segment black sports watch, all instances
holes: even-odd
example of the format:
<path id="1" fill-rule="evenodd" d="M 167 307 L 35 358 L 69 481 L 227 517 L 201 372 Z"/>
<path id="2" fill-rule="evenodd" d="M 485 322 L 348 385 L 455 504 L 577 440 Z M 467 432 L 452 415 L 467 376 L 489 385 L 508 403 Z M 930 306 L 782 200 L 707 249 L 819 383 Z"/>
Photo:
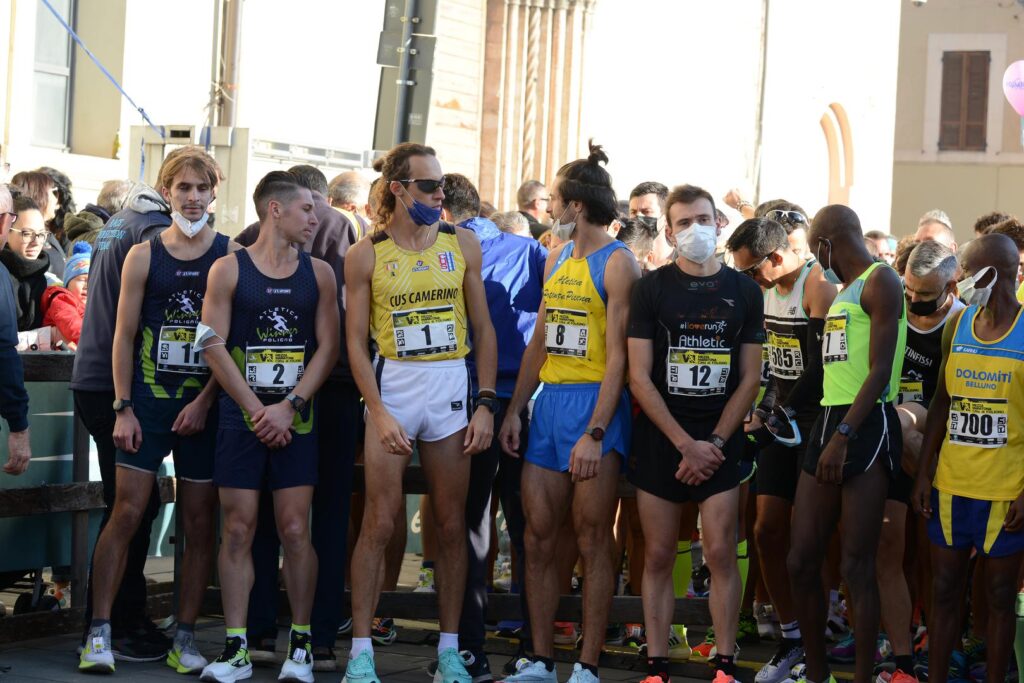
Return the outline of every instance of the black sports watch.
<path id="1" fill-rule="evenodd" d="M 299 395 L 290 392 L 284 399 L 289 402 L 297 413 L 301 413 L 306 406 L 307 401 Z"/>
<path id="2" fill-rule="evenodd" d="M 727 442 L 719 435 L 713 433 L 707 438 L 707 442 L 708 442 L 715 446 L 718 450 L 723 450 Z"/>
<path id="3" fill-rule="evenodd" d="M 476 407 L 482 406 L 486 408 L 494 415 L 500 410 L 500 403 L 497 398 L 489 396 L 481 396 L 477 398 L 475 403 Z"/>
<path id="4" fill-rule="evenodd" d="M 850 425 L 842 421 L 836 428 L 836 432 L 841 435 L 851 440 L 856 438 L 856 433 Z"/>
<path id="5" fill-rule="evenodd" d="M 126 408 L 133 407 L 133 402 L 129 399 L 116 399 L 113 403 L 112 407 L 115 412 L 119 413 Z"/>
<path id="6" fill-rule="evenodd" d="M 603 428 L 595 426 L 587 429 L 584 434 L 586 434 L 596 441 L 600 442 L 603 441 L 605 435 L 605 431 Z"/>

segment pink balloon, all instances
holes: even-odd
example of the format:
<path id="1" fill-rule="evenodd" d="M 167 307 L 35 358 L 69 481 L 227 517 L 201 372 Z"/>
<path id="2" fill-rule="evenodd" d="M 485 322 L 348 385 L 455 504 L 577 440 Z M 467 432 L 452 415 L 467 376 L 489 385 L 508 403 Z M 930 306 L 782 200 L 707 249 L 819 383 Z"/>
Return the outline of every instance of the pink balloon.
<path id="1" fill-rule="evenodd" d="M 1006 70 L 1003 77 L 1003 88 L 1005 96 L 1011 105 L 1020 116 L 1024 117 L 1024 60 L 1013 62 Z"/>

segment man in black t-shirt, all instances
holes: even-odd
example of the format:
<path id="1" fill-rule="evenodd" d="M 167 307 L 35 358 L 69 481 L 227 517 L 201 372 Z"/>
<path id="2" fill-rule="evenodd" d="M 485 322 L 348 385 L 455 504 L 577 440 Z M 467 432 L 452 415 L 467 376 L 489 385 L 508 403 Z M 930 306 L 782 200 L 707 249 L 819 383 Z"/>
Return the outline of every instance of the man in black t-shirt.
<path id="1" fill-rule="evenodd" d="M 681 506 L 689 500 L 698 503 L 703 517 L 703 554 L 714 578 L 709 602 L 717 643 L 714 665 L 730 682 L 734 674 L 735 640 L 741 590 L 736 554 L 741 453 L 743 449 L 742 422 L 756 396 L 760 379 L 761 347 L 765 340 L 762 293 L 754 282 L 718 262 L 714 255 L 719 230 L 712 195 L 699 188 L 687 185 L 674 188 L 667 201 L 668 235 L 676 245 L 675 260 L 638 282 L 634 287 L 628 333 L 630 387 L 643 412 L 636 420 L 627 474 L 637 488 L 638 506 L 646 542 L 643 598 L 647 636 L 649 674 L 668 680 L 668 632 L 673 611 L 672 569 L 675 559 Z"/>

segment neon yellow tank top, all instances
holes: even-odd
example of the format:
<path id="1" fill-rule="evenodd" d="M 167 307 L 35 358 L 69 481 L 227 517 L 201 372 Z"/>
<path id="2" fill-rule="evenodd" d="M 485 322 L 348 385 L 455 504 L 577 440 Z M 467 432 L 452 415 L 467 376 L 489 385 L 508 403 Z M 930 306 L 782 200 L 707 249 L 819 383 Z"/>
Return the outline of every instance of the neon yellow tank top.
<path id="1" fill-rule="evenodd" d="M 604 285 L 605 266 L 612 253 L 620 248 L 628 248 L 617 239 L 585 258 L 573 258 L 574 243 L 570 242 L 563 248 L 543 288 L 545 308 L 545 346 L 547 355 L 539 376 L 541 381 L 548 384 L 599 383 L 604 379 L 606 363 L 606 316 L 607 294 Z"/>
<path id="2" fill-rule="evenodd" d="M 466 267 L 454 225 L 441 222 L 435 243 L 420 253 L 400 249 L 386 232 L 381 231 L 371 237 L 375 254 L 370 317 L 370 333 L 379 356 L 395 360 L 447 360 L 464 358 L 468 354 L 466 309 L 463 291 L 463 283 Z"/>
<path id="3" fill-rule="evenodd" d="M 972 327 L 979 308 L 970 305 L 957 322 L 945 369 L 945 385 L 951 400 L 947 424 L 947 434 L 940 451 L 934 484 L 940 492 L 983 500 L 1012 502 L 1024 489 L 1024 428 L 1024 326 L 1021 322 L 1023 308 L 1019 309 L 1012 327 L 1002 338 L 989 342 L 978 340 Z"/>

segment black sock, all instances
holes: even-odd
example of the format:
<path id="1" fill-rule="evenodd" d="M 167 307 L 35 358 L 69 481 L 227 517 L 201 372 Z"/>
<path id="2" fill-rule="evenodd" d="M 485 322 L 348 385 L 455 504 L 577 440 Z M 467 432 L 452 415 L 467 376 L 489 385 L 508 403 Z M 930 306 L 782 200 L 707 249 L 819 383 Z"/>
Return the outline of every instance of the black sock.
<path id="1" fill-rule="evenodd" d="M 894 656 L 896 668 L 908 674 L 913 674 L 914 667 L 914 663 L 912 655 L 898 655 Z"/>
<path id="2" fill-rule="evenodd" d="M 598 667 L 595 665 L 591 665 L 580 661 L 579 663 L 583 669 L 589 672 L 596 678 L 598 678 Z"/>
<path id="3" fill-rule="evenodd" d="M 547 670 L 548 671 L 552 671 L 554 668 L 554 663 L 553 658 L 549 658 L 540 656 L 536 656 L 534 660 L 543 663 Z"/>
<path id="4" fill-rule="evenodd" d="M 715 659 L 715 668 L 720 671 L 729 676 L 735 676 L 735 668 L 734 655 L 726 655 L 718 654 Z"/>
<path id="5" fill-rule="evenodd" d="M 651 657 L 647 659 L 648 669 L 648 676 L 659 676 L 665 683 L 669 683 L 670 679 L 669 668 L 670 661 L 668 657 Z"/>

